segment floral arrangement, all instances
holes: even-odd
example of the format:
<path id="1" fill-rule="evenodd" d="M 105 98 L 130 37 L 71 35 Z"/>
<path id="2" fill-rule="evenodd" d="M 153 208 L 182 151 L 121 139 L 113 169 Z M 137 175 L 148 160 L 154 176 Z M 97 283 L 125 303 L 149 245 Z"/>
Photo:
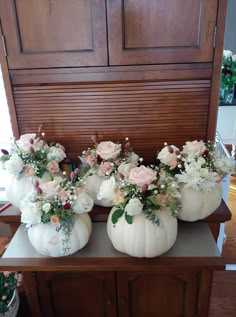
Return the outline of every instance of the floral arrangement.
<path id="1" fill-rule="evenodd" d="M 84 150 L 80 159 L 83 163 L 88 165 L 91 173 L 95 173 L 100 176 L 109 177 L 117 171 L 119 166 L 125 163 L 132 163 L 135 167 L 139 159 L 139 156 L 133 152 L 128 137 L 123 145 L 119 143 L 114 143 L 110 141 L 104 141 L 97 144 L 96 139 L 92 139 L 96 142 L 93 148 L 88 148 L 85 152 Z"/>
<path id="2" fill-rule="evenodd" d="M 210 191 L 215 186 L 216 182 L 220 182 L 226 175 L 231 174 L 234 170 L 233 161 L 222 154 L 217 149 L 216 143 L 208 141 L 207 143 L 195 140 L 191 142 L 188 140 L 181 150 L 174 145 L 169 145 L 165 143 L 165 147 L 158 153 L 157 158 L 160 162 L 160 167 L 175 177 L 179 183 L 185 184 L 186 187 L 191 187 L 198 191 Z"/>
<path id="3" fill-rule="evenodd" d="M 5 272 L 0 272 L 0 314 L 3 314 L 8 311 L 8 305 L 11 300 L 14 293 L 15 289 L 21 285 L 22 277 L 22 275 L 18 273 L 14 272 L 3 271 Z"/>
<path id="4" fill-rule="evenodd" d="M 178 184 L 173 179 L 173 178 L 164 171 L 159 172 L 157 167 L 152 166 L 148 167 L 142 166 L 131 168 L 128 173 L 124 174 L 120 173 L 110 179 L 110 183 L 107 187 L 108 193 L 110 195 L 111 188 L 113 187 L 113 199 L 115 207 L 116 208 L 112 215 L 111 222 L 115 225 L 119 219 L 124 215 L 128 224 L 132 224 L 133 217 L 143 212 L 148 219 L 153 223 L 159 225 L 160 223 L 158 216 L 155 211 L 160 210 L 163 206 L 168 208 L 172 211 L 172 216 L 176 216 L 179 210 L 179 199 L 180 195 L 178 189 Z M 113 185 L 112 187 L 111 181 Z"/>
<path id="5" fill-rule="evenodd" d="M 232 52 L 228 50 L 224 50 L 223 53 L 222 66 L 221 77 L 220 90 L 221 88 L 220 95 L 220 101 L 223 102 L 228 101 L 225 98 L 224 94 L 230 91 L 231 89 L 232 93 L 232 98 L 233 100 L 234 85 L 236 82 L 236 54 L 234 54 L 234 56 Z"/>
<path id="6" fill-rule="evenodd" d="M 21 136 L 19 140 L 15 140 L 11 148 L 10 153 L 5 150 L 1 150 L 2 154 L 3 154 L 0 158 L 0 162 L 3 168 L 4 168 L 10 173 L 16 176 L 17 179 L 19 179 L 23 176 L 31 177 L 36 176 L 41 178 L 46 171 L 55 174 L 59 172 L 59 164 L 66 156 L 64 147 L 61 144 L 53 142 L 49 145 L 47 144 L 45 140 L 40 138 L 37 134 L 33 133 L 34 134 L 25 134 Z M 46 133 L 42 133 L 43 138 Z"/>
<path id="7" fill-rule="evenodd" d="M 41 223 L 51 223 L 59 233 L 61 229 L 66 238 L 64 242 L 63 248 L 65 255 L 67 251 L 67 242 L 70 238 L 71 230 L 73 227 L 75 219 L 80 215 L 78 214 L 86 213 L 92 210 L 93 206 L 93 201 L 92 199 L 83 188 L 83 178 L 78 179 L 79 169 L 77 169 L 72 173 L 71 178 L 56 177 L 52 180 L 43 184 L 35 183 L 36 191 L 29 194 L 24 198 L 21 204 L 21 222 L 25 224 L 26 228 Z"/>

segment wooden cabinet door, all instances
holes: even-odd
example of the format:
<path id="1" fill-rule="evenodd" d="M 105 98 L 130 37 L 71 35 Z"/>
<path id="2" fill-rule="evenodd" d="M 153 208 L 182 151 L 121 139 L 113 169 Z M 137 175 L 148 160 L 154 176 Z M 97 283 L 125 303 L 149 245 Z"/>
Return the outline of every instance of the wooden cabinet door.
<path id="1" fill-rule="evenodd" d="M 214 42 L 214 37 L 217 12 L 218 0 L 150 0 L 146 1 L 140 0 L 107 0 L 108 24 L 109 58 L 111 65 L 153 64 L 162 63 L 208 62 L 213 60 Z"/>
<path id="2" fill-rule="evenodd" d="M 37 272 L 36 278 L 37 282 L 42 317 L 63 317 L 68 316 L 91 317 L 116 317 L 116 303 L 115 280 L 115 274 L 109 272 L 105 273 L 101 272 L 98 273 L 94 272 Z"/>
<path id="3" fill-rule="evenodd" d="M 118 273 L 117 285 L 118 291 L 118 299 L 117 297 L 119 316 L 122 317 L 165 317 L 169 316 L 174 317 L 195 317 L 197 314 L 197 276 L 196 272 L 186 272 L 175 269 L 173 273 L 166 271 L 155 273 L 143 273 L 145 272 L 136 273 L 126 272 Z"/>
<path id="4" fill-rule="evenodd" d="M 86 66 L 107 65 L 107 46 L 106 23 L 105 0 L 45 0 L 14 0 L 10 1 L 0 0 L 0 8 L 1 20 L 5 41 L 9 69 L 36 68 L 67 67 Z"/>

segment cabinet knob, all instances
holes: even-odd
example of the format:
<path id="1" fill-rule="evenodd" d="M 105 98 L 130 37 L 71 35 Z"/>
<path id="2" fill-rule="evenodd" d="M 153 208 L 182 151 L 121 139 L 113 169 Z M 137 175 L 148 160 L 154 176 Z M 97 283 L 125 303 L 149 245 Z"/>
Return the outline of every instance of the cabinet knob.
<path id="1" fill-rule="evenodd" d="M 120 301 L 122 305 L 124 305 L 128 302 L 127 301 L 126 297 L 121 297 L 121 301 Z"/>
<path id="2" fill-rule="evenodd" d="M 109 305 L 113 304 L 112 303 L 111 298 L 107 298 L 106 300 L 106 304 Z"/>

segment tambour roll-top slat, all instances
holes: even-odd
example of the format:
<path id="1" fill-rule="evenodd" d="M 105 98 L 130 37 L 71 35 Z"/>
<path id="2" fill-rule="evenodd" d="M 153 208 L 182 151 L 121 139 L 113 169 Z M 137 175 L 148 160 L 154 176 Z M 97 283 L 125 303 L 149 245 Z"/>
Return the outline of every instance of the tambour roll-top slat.
<path id="1" fill-rule="evenodd" d="M 39 125 L 43 123 L 47 141 L 55 140 L 65 145 L 68 155 L 72 160 L 76 160 L 83 150 L 92 145 L 91 136 L 96 134 L 99 141 L 105 140 L 122 141 L 125 137 L 129 137 L 134 150 L 148 162 L 154 161 L 157 149 L 163 146 L 164 142 L 179 145 L 183 144 L 186 140 L 199 139 L 206 139 L 210 88 L 210 80 L 193 80 L 189 81 L 136 82 L 68 84 L 17 86 L 13 88 L 18 124 L 21 134 L 37 131 Z"/>

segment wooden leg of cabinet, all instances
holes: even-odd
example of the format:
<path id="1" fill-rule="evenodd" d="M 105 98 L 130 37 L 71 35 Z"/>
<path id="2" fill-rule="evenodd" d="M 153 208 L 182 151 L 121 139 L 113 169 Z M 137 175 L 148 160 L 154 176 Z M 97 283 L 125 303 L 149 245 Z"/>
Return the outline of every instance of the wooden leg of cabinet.
<path id="1" fill-rule="evenodd" d="M 27 295 L 29 306 L 31 312 L 31 316 L 34 317 L 41 317 L 41 311 L 40 306 L 36 284 L 34 277 L 34 272 L 24 272 L 23 274 L 25 285 Z"/>
<path id="2" fill-rule="evenodd" d="M 201 272 L 200 283 L 199 296 L 198 300 L 197 315 L 199 317 L 208 317 L 209 307 L 210 302 L 211 290 L 212 283 L 213 273 L 211 270 L 207 269 L 203 269 Z"/>

